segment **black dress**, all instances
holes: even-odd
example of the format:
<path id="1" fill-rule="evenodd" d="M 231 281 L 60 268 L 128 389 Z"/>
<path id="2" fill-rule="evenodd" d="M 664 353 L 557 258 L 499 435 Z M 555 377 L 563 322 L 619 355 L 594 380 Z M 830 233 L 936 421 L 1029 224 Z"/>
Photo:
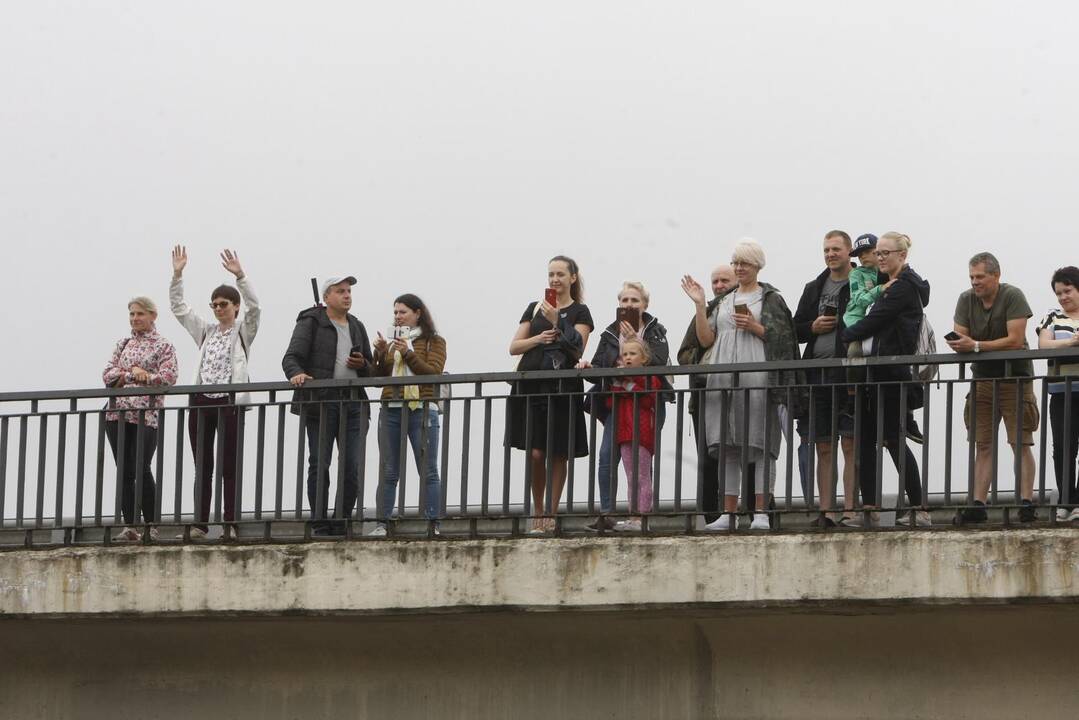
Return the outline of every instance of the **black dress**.
<path id="1" fill-rule="evenodd" d="M 557 457 L 583 457 L 588 455 L 588 434 L 582 404 L 584 386 L 580 379 L 562 380 L 525 380 L 514 383 L 510 396 L 530 395 L 532 397 L 510 397 L 507 404 L 507 438 L 510 446 L 522 450 L 537 449 Z M 553 345 L 534 348 L 523 355 L 519 366 L 520 370 L 565 369 L 573 367 L 584 348 L 578 348 L 577 358 Z M 559 326 L 566 335 L 574 335 L 573 326 L 582 324 L 594 330 L 594 324 L 587 305 L 575 302 L 559 310 Z M 529 304 L 520 321 L 530 323 L 529 338 L 553 327 L 544 316 L 535 312 L 537 302 Z M 551 448 L 547 447 L 548 412 L 549 398 L 553 431 Z M 526 434 L 529 413 L 531 417 L 531 439 Z M 547 395 L 550 393 L 576 393 L 573 395 Z M 572 439 L 570 435 L 571 423 L 573 427 Z"/>

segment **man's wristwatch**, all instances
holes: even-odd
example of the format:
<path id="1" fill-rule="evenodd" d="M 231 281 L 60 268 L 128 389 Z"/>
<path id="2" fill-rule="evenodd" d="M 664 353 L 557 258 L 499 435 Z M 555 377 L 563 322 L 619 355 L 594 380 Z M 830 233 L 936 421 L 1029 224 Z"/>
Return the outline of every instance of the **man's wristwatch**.
<path id="1" fill-rule="evenodd" d="M 979 353 L 981 352 L 980 341 L 975 341 L 974 346 L 974 353 Z"/>

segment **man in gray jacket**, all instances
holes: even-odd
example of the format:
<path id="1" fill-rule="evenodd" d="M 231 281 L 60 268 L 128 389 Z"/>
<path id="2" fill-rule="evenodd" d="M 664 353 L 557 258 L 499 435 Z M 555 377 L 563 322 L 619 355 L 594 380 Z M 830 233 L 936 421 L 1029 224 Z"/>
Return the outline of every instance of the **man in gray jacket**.
<path id="1" fill-rule="evenodd" d="M 290 342 L 282 361 L 283 371 L 296 390 L 292 412 L 300 415 L 307 431 L 309 454 L 307 481 L 308 500 L 312 513 L 312 532 L 316 535 L 344 535 L 356 501 L 370 415 L 366 391 L 362 388 L 328 388 L 311 391 L 300 390 L 307 381 L 329 379 L 341 380 L 369 376 L 372 357 L 368 334 L 363 324 L 349 312 L 352 304 L 352 287 L 357 282 L 354 276 L 328 278 L 322 285 L 323 305 L 305 310 L 299 314 Z M 337 500 L 332 523 L 325 522 L 328 507 L 329 467 L 335 438 L 344 464 L 343 482 L 337 489 Z"/>

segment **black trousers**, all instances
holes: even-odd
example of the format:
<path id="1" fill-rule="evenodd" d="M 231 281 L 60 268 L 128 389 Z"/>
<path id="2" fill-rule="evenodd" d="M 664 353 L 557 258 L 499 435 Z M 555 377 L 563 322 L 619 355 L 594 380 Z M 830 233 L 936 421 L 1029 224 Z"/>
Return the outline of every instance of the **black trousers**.
<path id="1" fill-rule="evenodd" d="M 710 453 L 706 445 L 703 452 L 698 452 L 698 472 L 702 473 L 701 496 L 697 500 L 707 524 L 719 518 L 721 510 L 719 498 L 719 469 L 718 458 Z M 704 429 L 704 421 L 699 406 L 690 415 L 695 438 L 700 439 Z M 756 498 L 755 494 L 749 493 L 744 499 L 744 504 L 748 511 L 752 512 L 756 510 L 755 504 Z M 752 477 L 755 472 L 755 463 L 749 463 L 746 475 Z"/>
<path id="2" fill-rule="evenodd" d="M 1069 426 L 1065 435 L 1065 395 L 1061 393 L 1053 393 L 1050 397 L 1049 410 L 1050 422 L 1053 445 L 1053 459 L 1059 497 L 1058 504 L 1070 506 L 1079 506 L 1079 482 L 1077 482 L 1076 457 L 1079 446 L 1079 393 L 1073 395 L 1071 402 Z"/>
<path id="3" fill-rule="evenodd" d="M 900 466 L 900 452 L 904 453 L 904 483 L 909 505 L 916 507 L 924 506 L 917 459 L 907 445 L 905 431 L 905 416 L 900 416 L 899 386 L 884 386 L 881 393 L 883 424 L 882 440 L 897 470 Z M 881 499 L 877 493 L 876 479 L 877 417 L 878 400 L 876 386 L 864 386 L 859 388 L 857 398 L 863 409 L 861 421 L 856 433 L 860 456 L 858 475 L 863 504 L 881 506 Z"/>
<path id="4" fill-rule="evenodd" d="M 136 523 L 135 503 L 136 479 L 138 468 L 138 444 L 139 426 L 122 420 L 105 422 L 105 432 L 118 468 L 122 467 L 122 498 L 121 507 L 125 524 L 131 525 Z M 145 426 L 142 430 L 142 473 L 141 514 L 146 523 L 154 522 L 156 507 L 156 489 L 151 468 L 151 462 L 157 447 L 157 429 Z M 118 457 L 120 433 L 123 433 L 123 458 Z"/>

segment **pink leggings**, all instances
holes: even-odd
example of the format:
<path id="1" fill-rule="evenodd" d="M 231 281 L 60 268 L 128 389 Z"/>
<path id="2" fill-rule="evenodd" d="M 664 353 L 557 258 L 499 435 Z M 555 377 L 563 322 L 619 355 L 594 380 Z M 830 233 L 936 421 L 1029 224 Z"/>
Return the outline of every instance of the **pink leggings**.
<path id="1" fill-rule="evenodd" d="M 652 508 L 652 452 L 643 446 L 638 446 L 638 472 L 637 477 L 633 477 L 633 456 L 632 443 L 622 443 L 619 447 L 623 464 L 628 480 L 629 495 L 632 512 L 648 513 Z M 633 494 L 636 487 L 636 509 L 632 507 Z"/>

